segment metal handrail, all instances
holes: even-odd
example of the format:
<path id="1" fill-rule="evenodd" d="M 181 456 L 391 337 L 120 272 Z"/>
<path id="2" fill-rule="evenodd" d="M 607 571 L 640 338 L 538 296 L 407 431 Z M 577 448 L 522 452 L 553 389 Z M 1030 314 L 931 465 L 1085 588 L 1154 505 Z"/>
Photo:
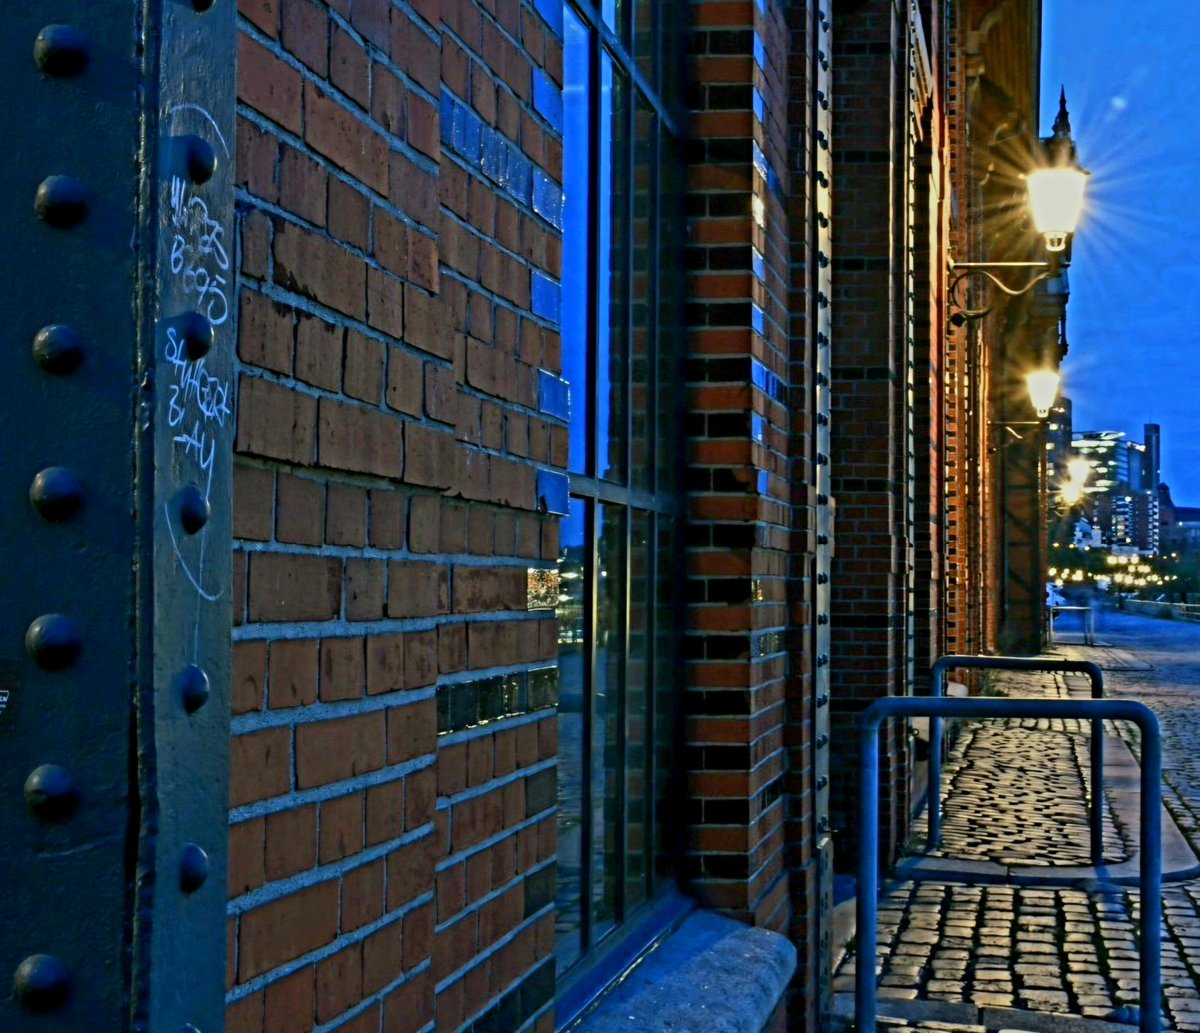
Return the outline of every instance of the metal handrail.
<path id="1" fill-rule="evenodd" d="M 953 669 L 975 669 L 1075 673 L 1086 674 L 1090 681 L 1093 700 L 1104 698 L 1103 672 L 1095 662 L 1029 657 L 962 655 L 949 654 L 941 657 L 931 666 L 931 695 L 937 699 L 945 696 L 946 671 Z M 1103 789 L 1104 743 L 1102 722 L 1095 720 L 1092 724 L 1090 767 L 1092 791 L 1089 806 L 1090 855 L 1093 866 L 1103 862 Z M 927 849 L 935 849 L 941 842 L 941 784 L 943 729 L 941 718 L 931 716 L 928 803 L 929 812 Z"/>
<path id="2" fill-rule="evenodd" d="M 886 718 L 1081 718 L 1098 723 L 1106 719 L 1131 721 L 1139 727 L 1142 737 L 1140 819 L 1141 847 L 1139 873 L 1140 901 L 1140 996 L 1139 1033 L 1161 1033 L 1161 909 L 1162 905 L 1161 790 L 1162 749 L 1159 722 L 1149 707 L 1135 701 L 1120 699 L 1064 700 L 1029 699 L 888 697 L 874 702 L 859 716 L 859 853 L 856 913 L 858 952 L 855 974 L 855 1014 L 858 1033 L 876 1033 L 876 968 L 879 859 L 879 732 Z"/>

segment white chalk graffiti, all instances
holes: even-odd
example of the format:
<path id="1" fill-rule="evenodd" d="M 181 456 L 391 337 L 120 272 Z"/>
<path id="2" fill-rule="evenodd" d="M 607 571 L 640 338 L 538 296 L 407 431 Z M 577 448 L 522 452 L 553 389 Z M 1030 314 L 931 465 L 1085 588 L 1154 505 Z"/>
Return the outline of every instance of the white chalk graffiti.
<path id="1" fill-rule="evenodd" d="M 211 480 L 217 433 L 231 417 L 229 382 L 208 374 L 204 358 L 194 361 L 187 358 L 185 347 L 174 327 L 168 327 L 164 358 L 174 371 L 174 382 L 168 385 L 168 424 L 176 432 L 173 439 L 177 446 L 182 446 L 183 455 L 194 460 L 204 475 L 206 490 Z"/>
<path id="2" fill-rule="evenodd" d="M 229 302 L 225 292 L 230 262 L 223 240 L 223 227 L 210 216 L 206 202 L 192 192 L 189 184 L 180 177 L 171 177 L 171 224 L 174 231 L 170 253 L 170 272 L 177 277 L 182 276 L 183 293 L 196 295 L 196 308 L 216 327 L 229 318 Z"/>

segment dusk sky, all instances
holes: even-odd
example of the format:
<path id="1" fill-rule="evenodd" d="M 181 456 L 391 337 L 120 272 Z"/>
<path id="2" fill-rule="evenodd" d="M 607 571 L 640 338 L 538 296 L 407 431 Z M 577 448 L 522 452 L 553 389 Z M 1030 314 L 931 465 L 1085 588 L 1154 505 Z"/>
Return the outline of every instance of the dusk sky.
<path id="1" fill-rule="evenodd" d="M 1087 207 L 1075 239 L 1068 311 L 1069 354 L 1063 368 L 1065 393 L 1074 403 L 1074 430 L 1122 430 L 1142 442 L 1144 422 L 1162 424 L 1162 474 L 1177 504 L 1200 506 L 1200 96 L 1200 0 L 1160 0 L 1136 5 L 1124 0 L 1044 0 L 1042 135 L 1049 135 L 1061 84 L 1065 86 L 1080 163 L 1092 172 Z"/>

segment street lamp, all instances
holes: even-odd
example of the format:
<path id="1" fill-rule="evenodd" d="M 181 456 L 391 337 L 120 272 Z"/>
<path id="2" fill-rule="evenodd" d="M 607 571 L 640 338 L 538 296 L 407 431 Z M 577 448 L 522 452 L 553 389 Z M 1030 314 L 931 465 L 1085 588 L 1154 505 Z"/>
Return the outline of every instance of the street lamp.
<path id="1" fill-rule="evenodd" d="M 1061 378 L 1059 373 L 1052 369 L 1039 369 L 1026 374 L 1025 378 L 1031 402 L 1039 419 L 1046 419 L 1057 397 Z"/>
<path id="2" fill-rule="evenodd" d="M 1048 256 L 1044 261 L 983 262 L 957 262 L 952 259 L 948 262 L 951 281 L 948 294 L 952 310 L 950 320 L 956 327 L 990 313 L 990 306 L 974 310 L 959 302 L 957 295 L 960 284 L 973 275 L 981 275 L 1011 298 L 1024 295 L 1040 282 L 1057 275 L 1066 264 L 1064 254 L 1082 213 L 1085 189 L 1089 173 L 1078 164 L 1069 121 L 1064 89 L 1060 94 L 1060 104 L 1051 135 L 1044 141 L 1048 165 L 1025 176 L 1030 209 L 1035 226 L 1043 238 Z M 1040 270 L 1023 286 L 1011 287 L 996 273 L 1016 269 Z"/>

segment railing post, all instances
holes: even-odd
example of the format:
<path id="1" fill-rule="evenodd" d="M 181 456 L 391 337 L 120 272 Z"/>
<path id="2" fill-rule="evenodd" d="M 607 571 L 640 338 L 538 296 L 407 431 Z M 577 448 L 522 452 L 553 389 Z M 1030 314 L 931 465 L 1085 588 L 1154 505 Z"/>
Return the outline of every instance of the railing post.
<path id="1" fill-rule="evenodd" d="M 1159 1033 L 1161 1024 L 1161 911 L 1162 905 L 1161 788 L 1162 749 L 1160 728 L 1153 714 L 1136 719 L 1142 737 L 1141 786 L 1140 945 L 1140 1002 L 1139 1025 L 1140 1033 Z"/>
<path id="2" fill-rule="evenodd" d="M 879 858 L 879 720 L 873 718 L 874 704 L 860 717 L 859 762 L 859 868 L 856 898 L 856 938 L 857 942 L 855 1010 L 857 1033 L 875 1033 L 876 1017 L 875 969 L 876 961 L 878 876 Z"/>

